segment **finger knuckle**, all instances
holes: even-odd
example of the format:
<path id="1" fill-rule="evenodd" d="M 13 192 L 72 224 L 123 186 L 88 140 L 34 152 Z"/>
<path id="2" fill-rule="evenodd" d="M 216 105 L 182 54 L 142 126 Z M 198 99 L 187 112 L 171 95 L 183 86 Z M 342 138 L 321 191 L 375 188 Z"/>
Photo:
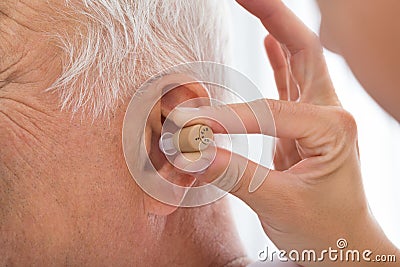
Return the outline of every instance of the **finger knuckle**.
<path id="1" fill-rule="evenodd" d="M 340 127 L 340 128 L 347 138 L 352 140 L 356 139 L 357 135 L 357 126 L 356 121 L 352 114 L 349 112 L 341 108 L 337 108 L 335 113 L 336 117 L 337 126 Z"/>
<path id="2" fill-rule="evenodd" d="M 286 112 L 284 105 L 282 105 L 280 101 L 272 100 L 268 100 L 268 105 L 273 114 L 273 115 L 275 119 L 279 119 L 280 116 Z"/>

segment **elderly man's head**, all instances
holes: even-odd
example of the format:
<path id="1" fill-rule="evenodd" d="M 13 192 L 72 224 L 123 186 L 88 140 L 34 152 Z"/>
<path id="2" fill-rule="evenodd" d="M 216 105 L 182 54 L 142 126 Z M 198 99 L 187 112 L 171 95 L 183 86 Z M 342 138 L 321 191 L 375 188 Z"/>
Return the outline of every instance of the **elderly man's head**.
<path id="1" fill-rule="evenodd" d="M 237 245 L 223 247 L 217 244 L 238 244 L 236 234 L 214 229 L 227 229 L 233 226 L 224 200 L 205 207 L 194 209 L 176 209 L 150 199 L 135 183 L 127 169 L 122 152 L 121 131 L 124 113 L 131 96 L 146 79 L 166 68 L 176 64 L 194 61 L 213 61 L 224 63 L 226 55 L 224 19 L 222 1 L 160 0 L 39 0 L 31 1 L 3 0 L 0 5 L 0 265 L 71 265 L 186 266 L 207 265 L 218 266 L 233 262 L 232 266 L 241 266 L 242 249 Z M 162 119 L 161 112 L 149 118 L 156 135 Z M 191 97 L 202 93 L 191 89 L 186 96 Z M 170 97 L 165 101 L 178 101 L 180 98 Z"/>

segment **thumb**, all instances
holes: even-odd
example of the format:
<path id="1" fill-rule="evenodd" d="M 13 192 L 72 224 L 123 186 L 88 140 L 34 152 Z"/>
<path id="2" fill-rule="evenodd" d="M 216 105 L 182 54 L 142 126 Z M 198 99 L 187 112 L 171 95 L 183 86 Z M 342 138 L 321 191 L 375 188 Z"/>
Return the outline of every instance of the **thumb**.
<path id="1" fill-rule="evenodd" d="M 242 156 L 221 148 L 213 147 L 215 148 L 207 149 L 200 154 L 192 153 L 180 154 L 175 158 L 174 165 L 185 172 L 189 173 L 199 181 L 211 184 L 226 192 L 229 192 L 249 204 L 254 203 L 258 203 L 257 198 L 260 194 L 252 194 L 259 190 L 262 192 L 272 192 L 276 190 L 280 190 L 285 179 L 289 174 L 282 172 L 272 170 L 256 163 Z"/>

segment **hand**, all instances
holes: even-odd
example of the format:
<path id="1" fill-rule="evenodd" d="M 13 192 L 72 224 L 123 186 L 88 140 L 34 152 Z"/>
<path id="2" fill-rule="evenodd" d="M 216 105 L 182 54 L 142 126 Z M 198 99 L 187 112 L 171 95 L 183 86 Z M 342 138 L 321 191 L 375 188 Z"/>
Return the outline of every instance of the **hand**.
<path id="1" fill-rule="evenodd" d="M 267 178 L 256 192 L 249 193 L 248 187 L 257 169 L 267 169 L 240 156 L 219 148 L 216 157 L 211 166 L 203 174 L 196 174 L 196 178 L 202 181 L 211 182 L 218 178 L 236 183 L 231 193 L 245 201 L 258 215 L 266 233 L 279 248 L 287 251 L 313 249 L 318 253 L 330 247 L 336 249 L 336 241 L 340 238 L 345 238 L 349 244 L 348 249 L 371 250 L 375 253 L 393 254 L 396 249 L 387 239 L 370 213 L 363 189 L 357 145 L 357 129 L 353 118 L 340 105 L 328 74 L 319 39 L 309 30 L 278 0 L 240 0 L 241 4 L 260 19 L 272 36 L 266 39 L 266 46 L 273 67 L 281 101 L 263 99 L 248 103 L 216 107 L 205 107 L 189 112 L 177 112 L 174 116 L 175 123 L 181 124 L 195 117 L 205 117 L 218 118 L 219 123 L 227 127 L 229 133 L 258 133 L 277 136 L 281 141 L 275 170 L 270 170 Z M 326 257 L 324 262 L 300 262 L 307 266 L 363 266 L 368 265 L 373 266 L 377 263 L 332 262 Z M 261 127 L 251 114 L 250 107 L 254 109 L 270 109 L 274 119 L 266 118 Z M 193 119 L 189 124 L 203 123 L 208 125 L 217 133 L 227 133 L 220 125 L 211 119 Z M 288 65 L 280 46 L 289 52 L 291 74 L 291 83 L 299 85 L 287 87 L 286 78 Z M 231 122 L 234 116 L 239 116 L 245 127 L 244 132 Z M 231 183 L 222 181 L 221 188 L 227 190 L 224 186 Z M 297 102 L 284 101 L 299 97 Z M 275 123 L 276 133 L 272 130 Z"/>
<path id="2" fill-rule="evenodd" d="M 318 105 L 329 105 L 340 106 L 340 103 L 335 93 L 327 68 L 318 37 L 293 16 L 290 11 L 281 7 L 282 16 L 275 15 L 276 24 L 282 23 L 287 25 L 293 29 L 291 33 L 287 33 L 281 30 L 271 32 L 275 32 L 282 43 L 278 42 L 272 34 L 268 35 L 265 39 L 264 43 L 274 74 L 280 100 L 293 101 Z M 301 160 L 296 142 L 296 140 L 292 140 L 277 138 L 277 148 L 274 160 L 274 165 L 276 170 L 285 170 L 292 166 Z M 260 9 L 253 5 L 251 7 L 255 12 Z M 267 16 L 261 9 L 259 16 Z M 283 21 L 287 17 L 291 17 L 290 21 Z M 268 22 L 264 18 L 263 23 L 267 26 Z"/>

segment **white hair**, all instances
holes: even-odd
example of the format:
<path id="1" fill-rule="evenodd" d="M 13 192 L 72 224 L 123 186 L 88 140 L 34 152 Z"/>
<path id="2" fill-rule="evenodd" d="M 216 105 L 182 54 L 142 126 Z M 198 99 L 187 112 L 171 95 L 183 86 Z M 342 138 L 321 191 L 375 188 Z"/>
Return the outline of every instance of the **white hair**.
<path id="1" fill-rule="evenodd" d="M 64 51 L 64 68 L 60 77 L 48 90 L 60 92 L 62 108 L 69 108 L 74 112 L 81 110 L 85 113 L 89 113 L 96 117 L 107 114 L 116 108 L 119 102 L 130 95 L 146 80 L 158 72 L 175 65 L 189 62 L 202 61 L 226 63 L 228 35 L 226 25 L 226 9 L 224 1 L 220 0 L 66 0 L 68 18 L 73 18 L 75 25 L 74 31 L 68 31 L 58 34 L 59 44 Z"/>

